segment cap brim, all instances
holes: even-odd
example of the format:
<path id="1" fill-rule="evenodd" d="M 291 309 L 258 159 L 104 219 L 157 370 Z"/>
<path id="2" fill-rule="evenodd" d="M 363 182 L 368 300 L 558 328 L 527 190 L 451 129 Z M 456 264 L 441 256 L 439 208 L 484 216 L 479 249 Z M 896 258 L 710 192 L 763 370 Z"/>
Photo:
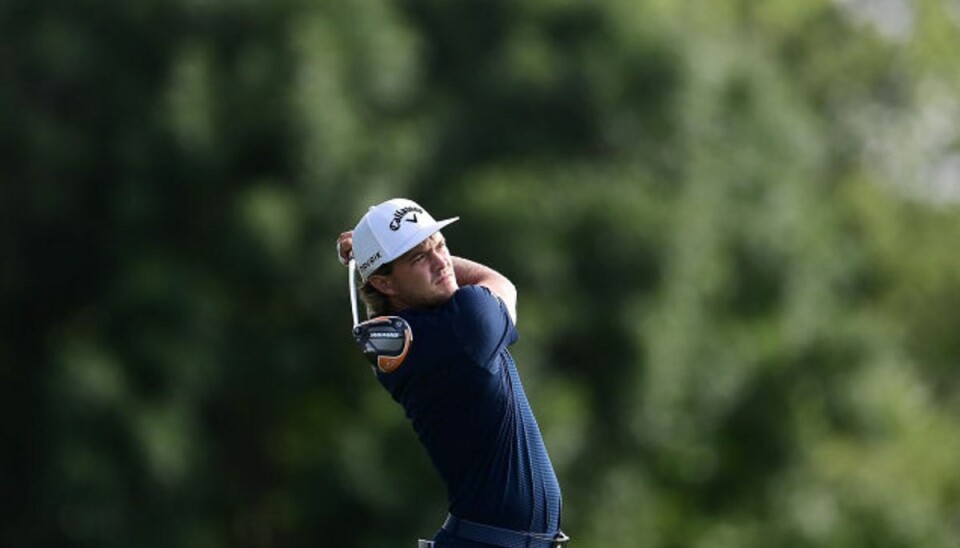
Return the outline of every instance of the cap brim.
<path id="1" fill-rule="evenodd" d="M 383 262 L 384 264 L 395 260 L 400 257 L 408 251 L 421 243 L 431 236 L 445 227 L 459 220 L 459 217 L 455 217 L 435 222 L 435 223 L 421 228 L 407 239 L 402 245 L 395 250 L 393 254 L 385 258 Z"/>

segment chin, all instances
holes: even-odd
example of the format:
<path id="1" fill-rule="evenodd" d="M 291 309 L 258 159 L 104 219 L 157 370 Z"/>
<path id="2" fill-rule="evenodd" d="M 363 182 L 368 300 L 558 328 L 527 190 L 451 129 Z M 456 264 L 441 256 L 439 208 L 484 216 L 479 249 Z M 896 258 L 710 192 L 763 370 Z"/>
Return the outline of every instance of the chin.
<path id="1" fill-rule="evenodd" d="M 445 288 L 444 290 L 437 293 L 436 295 L 436 299 L 440 304 L 444 303 L 449 300 L 455 295 L 456 289 L 449 289 Z"/>
<path id="2" fill-rule="evenodd" d="M 439 305 L 451 299 L 459 287 L 454 282 L 449 284 L 443 284 L 439 289 L 436 294 L 436 299 Z"/>
<path id="3" fill-rule="evenodd" d="M 454 278 L 451 277 L 449 281 L 442 286 L 444 291 L 447 295 L 448 298 L 453 296 L 453 295 L 459 288 L 459 286 Z"/>
<path id="4" fill-rule="evenodd" d="M 455 276 L 451 275 L 441 279 L 437 284 L 441 291 L 445 292 L 449 291 L 451 294 L 456 291 L 459 287 L 457 282 Z"/>

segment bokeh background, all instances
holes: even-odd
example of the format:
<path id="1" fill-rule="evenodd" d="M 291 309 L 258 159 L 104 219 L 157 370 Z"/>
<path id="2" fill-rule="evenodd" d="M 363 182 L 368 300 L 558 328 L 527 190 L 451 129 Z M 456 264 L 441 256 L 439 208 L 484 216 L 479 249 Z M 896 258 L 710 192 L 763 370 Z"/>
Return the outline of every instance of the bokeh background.
<path id="1" fill-rule="evenodd" d="M 445 494 L 397 405 L 379 387 L 352 343 L 346 271 L 335 259 L 334 240 L 372 204 L 397 195 L 414 198 L 438 217 L 462 216 L 446 233 L 453 252 L 493 265 L 518 285 L 521 341 L 513 348 L 565 493 L 564 526 L 582 547 L 956 547 L 960 541 L 960 0 L 484 0 L 6 0 L 0 4 L 0 428 L 0 545 L 7 547 L 190 548 L 404 547 L 433 534 L 445 515 Z"/>

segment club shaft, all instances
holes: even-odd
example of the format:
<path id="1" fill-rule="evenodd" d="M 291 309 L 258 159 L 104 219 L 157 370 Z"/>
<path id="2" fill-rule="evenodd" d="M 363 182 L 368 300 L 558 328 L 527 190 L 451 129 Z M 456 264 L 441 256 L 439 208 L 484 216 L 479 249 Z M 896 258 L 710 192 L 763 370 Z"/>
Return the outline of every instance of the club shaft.
<path id="1" fill-rule="evenodd" d="M 355 261 L 351 259 L 348 264 L 349 290 L 350 295 L 353 326 L 357 326 L 359 322 L 358 317 L 357 299 L 356 280 L 355 272 L 356 266 Z"/>

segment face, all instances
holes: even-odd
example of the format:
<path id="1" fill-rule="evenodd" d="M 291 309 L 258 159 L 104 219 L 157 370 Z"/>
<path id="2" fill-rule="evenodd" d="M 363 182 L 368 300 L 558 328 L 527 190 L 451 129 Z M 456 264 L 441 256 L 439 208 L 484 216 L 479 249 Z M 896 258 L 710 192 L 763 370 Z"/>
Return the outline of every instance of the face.
<path id="1" fill-rule="evenodd" d="M 386 276 L 380 275 L 371 276 L 371 282 L 383 293 L 390 297 L 397 308 L 425 308 L 439 305 L 450 299 L 458 288 L 450 254 L 443 236 L 438 232 L 394 261 L 392 273 Z"/>

